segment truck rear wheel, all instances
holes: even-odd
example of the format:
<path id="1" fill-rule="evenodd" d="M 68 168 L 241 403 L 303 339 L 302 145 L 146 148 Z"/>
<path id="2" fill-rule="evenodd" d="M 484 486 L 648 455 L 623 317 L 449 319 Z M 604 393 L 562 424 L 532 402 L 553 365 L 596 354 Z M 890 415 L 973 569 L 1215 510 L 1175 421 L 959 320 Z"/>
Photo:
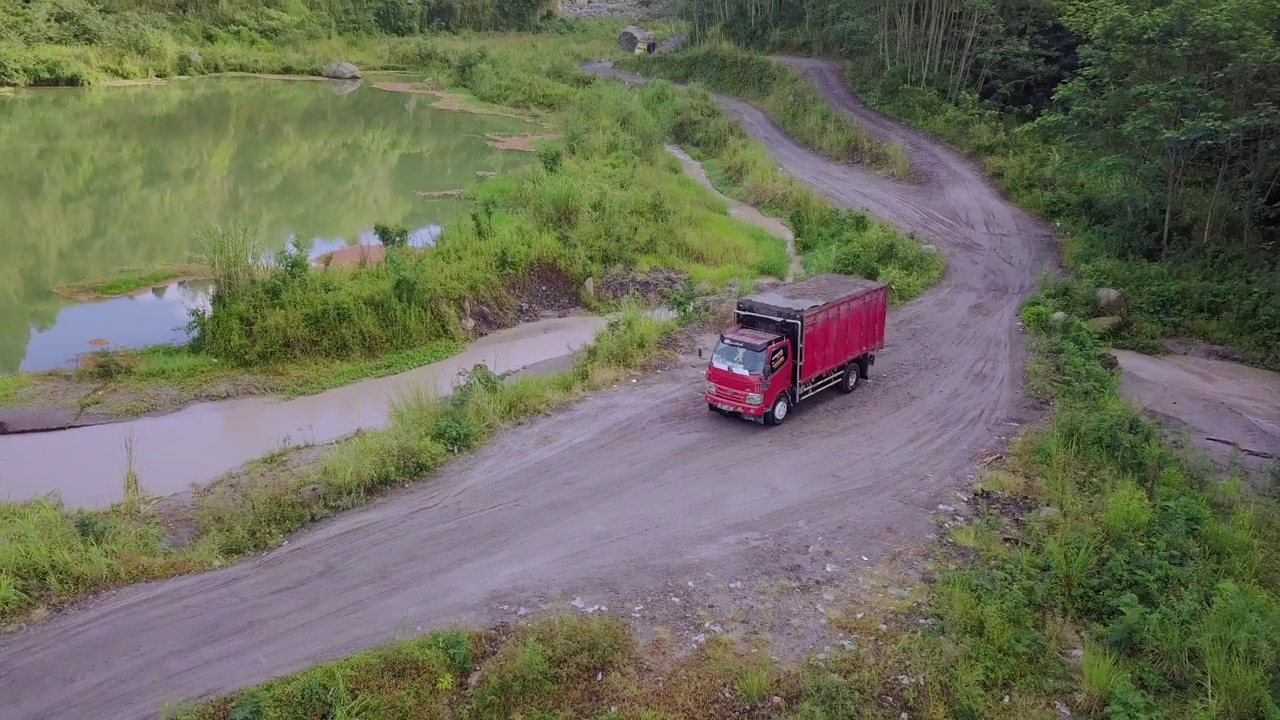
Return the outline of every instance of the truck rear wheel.
<path id="1" fill-rule="evenodd" d="M 790 404 L 787 395 L 784 393 L 779 395 L 771 409 L 767 414 L 767 422 L 771 425 L 776 426 L 782 424 L 788 415 L 790 410 Z"/>
<path id="2" fill-rule="evenodd" d="M 858 387 L 861 374 L 861 366 L 859 362 L 855 360 L 845 367 L 844 374 L 840 384 L 840 388 L 843 393 L 848 394 L 854 392 Z"/>

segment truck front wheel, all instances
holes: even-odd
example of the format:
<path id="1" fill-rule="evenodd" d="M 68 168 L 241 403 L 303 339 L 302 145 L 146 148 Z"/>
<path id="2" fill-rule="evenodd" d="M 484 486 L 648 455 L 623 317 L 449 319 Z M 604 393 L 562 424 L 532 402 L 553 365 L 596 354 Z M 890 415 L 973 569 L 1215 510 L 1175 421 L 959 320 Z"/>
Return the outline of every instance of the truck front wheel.
<path id="1" fill-rule="evenodd" d="M 774 426 L 781 425 L 789 414 L 790 408 L 790 404 L 787 395 L 784 393 L 779 395 L 771 409 L 767 414 L 767 420 L 769 424 Z"/>

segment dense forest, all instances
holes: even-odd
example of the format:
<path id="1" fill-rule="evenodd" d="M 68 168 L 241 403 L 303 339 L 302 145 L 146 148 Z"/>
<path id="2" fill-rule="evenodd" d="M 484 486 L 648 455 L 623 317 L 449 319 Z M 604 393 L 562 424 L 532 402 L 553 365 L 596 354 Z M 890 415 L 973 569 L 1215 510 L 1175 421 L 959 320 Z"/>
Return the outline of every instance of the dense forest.
<path id="1" fill-rule="evenodd" d="M 899 115 L 982 159 L 1010 196 L 1055 221 L 1078 242 L 1069 244 L 1069 261 L 1094 281 L 1128 286 L 1142 315 L 1135 336 L 1154 337 L 1158 329 L 1236 345 L 1252 359 L 1267 365 L 1280 365 L 1280 73 L 1280 3 L 1269 0 L 872 0 L 854 3 L 825 0 L 681 0 L 680 11 L 700 38 L 718 34 L 741 46 L 835 56 L 848 60 L 849 80 L 873 105 Z"/>

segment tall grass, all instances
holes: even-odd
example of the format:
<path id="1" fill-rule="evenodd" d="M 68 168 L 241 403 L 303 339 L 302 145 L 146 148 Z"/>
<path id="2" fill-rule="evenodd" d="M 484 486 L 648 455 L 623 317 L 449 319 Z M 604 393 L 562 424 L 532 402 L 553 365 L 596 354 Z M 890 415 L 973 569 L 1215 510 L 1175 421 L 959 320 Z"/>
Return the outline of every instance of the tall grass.
<path id="1" fill-rule="evenodd" d="M 798 70 L 780 64 L 722 41 L 710 41 L 685 51 L 627 58 L 622 64 L 643 73 L 681 82 L 698 82 L 714 90 L 742 98 L 756 104 L 785 132 L 807 146 L 833 159 L 858 162 L 900 180 L 908 180 L 911 175 L 909 163 L 902 150 L 876 141 L 866 134 L 857 123 L 829 105 Z"/>

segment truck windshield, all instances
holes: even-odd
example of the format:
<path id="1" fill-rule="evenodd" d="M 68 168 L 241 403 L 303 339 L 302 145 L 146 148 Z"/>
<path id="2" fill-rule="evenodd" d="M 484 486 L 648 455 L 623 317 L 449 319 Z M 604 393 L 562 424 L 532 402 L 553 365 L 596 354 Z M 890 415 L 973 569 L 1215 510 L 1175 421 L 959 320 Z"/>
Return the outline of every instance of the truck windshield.
<path id="1" fill-rule="evenodd" d="M 727 344 L 722 339 L 714 349 L 711 361 L 713 365 L 719 369 L 745 375 L 762 376 L 765 368 L 765 356 L 763 351 L 756 351 L 745 347 Z"/>

